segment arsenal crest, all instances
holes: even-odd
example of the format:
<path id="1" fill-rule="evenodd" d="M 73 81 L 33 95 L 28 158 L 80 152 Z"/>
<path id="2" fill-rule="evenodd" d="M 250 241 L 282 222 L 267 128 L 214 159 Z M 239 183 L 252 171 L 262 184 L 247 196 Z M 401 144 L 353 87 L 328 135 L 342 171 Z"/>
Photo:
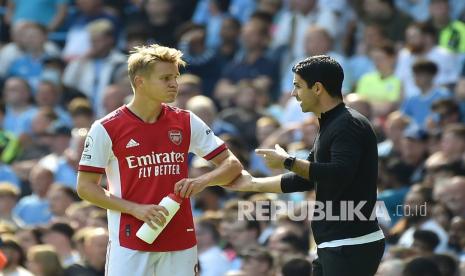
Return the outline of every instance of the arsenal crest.
<path id="1" fill-rule="evenodd" d="M 179 146 L 181 144 L 182 140 L 182 132 L 179 130 L 171 130 L 167 132 L 170 140 L 175 144 Z"/>

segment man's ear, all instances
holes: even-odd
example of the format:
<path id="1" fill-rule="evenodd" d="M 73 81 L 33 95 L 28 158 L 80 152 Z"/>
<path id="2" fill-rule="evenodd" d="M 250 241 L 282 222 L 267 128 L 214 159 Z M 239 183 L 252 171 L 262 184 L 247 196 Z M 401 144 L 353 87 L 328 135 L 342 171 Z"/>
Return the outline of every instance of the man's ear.
<path id="1" fill-rule="evenodd" d="M 135 88 L 139 87 L 140 86 L 144 83 L 145 80 L 144 80 L 143 76 L 139 75 L 136 75 L 134 78 L 134 84 Z"/>
<path id="2" fill-rule="evenodd" d="M 320 96 L 323 90 L 323 85 L 319 82 L 315 82 L 314 87 L 315 85 L 315 88 L 314 93 L 318 96 Z"/>

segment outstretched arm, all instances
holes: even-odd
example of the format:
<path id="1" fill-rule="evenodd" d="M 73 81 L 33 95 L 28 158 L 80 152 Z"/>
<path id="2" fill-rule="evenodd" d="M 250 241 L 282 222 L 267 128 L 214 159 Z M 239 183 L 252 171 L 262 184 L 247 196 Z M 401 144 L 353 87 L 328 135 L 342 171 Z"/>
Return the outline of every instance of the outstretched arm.
<path id="1" fill-rule="evenodd" d="M 281 181 L 282 175 L 279 175 L 270 177 L 256 178 L 251 176 L 247 171 L 243 170 L 240 176 L 234 180 L 231 184 L 223 187 L 229 190 L 237 191 L 252 192 L 262 192 L 279 193 L 283 193 L 281 186 Z"/>

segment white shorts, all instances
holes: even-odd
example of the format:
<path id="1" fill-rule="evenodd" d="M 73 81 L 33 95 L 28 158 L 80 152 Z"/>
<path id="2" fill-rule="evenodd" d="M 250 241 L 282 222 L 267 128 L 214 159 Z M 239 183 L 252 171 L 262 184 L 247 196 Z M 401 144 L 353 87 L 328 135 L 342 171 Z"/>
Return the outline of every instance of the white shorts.
<path id="1" fill-rule="evenodd" d="M 168 252 L 146 252 L 134 250 L 119 246 L 112 246 L 111 242 L 109 242 L 107 250 L 107 254 L 105 274 L 107 276 L 191 276 L 198 275 L 198 267 L 197 246 L 184 250 Z"/>

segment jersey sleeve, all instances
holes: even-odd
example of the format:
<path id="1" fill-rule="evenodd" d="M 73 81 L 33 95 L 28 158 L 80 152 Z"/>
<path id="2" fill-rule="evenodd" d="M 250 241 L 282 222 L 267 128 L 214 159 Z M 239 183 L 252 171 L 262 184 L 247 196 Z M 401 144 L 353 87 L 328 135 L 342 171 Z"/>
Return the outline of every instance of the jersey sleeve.
<path id="1" fill-rule="evenodd" d="M 217 137 L 209 127 L 196 115 L 190 111 L 191 140 L 190 141 L 189 152 L 192 152 L 197 155 L 207 160 L 210 160 L 222 152 L 227 149 L 226 145 L 221 139 Z"/>
<path id="2" fill-rule="evenodd" d="M 104 173 L 110 158 L 112 143 L 110 138 L 107 132 L 100 122 L 95 122 L 92 126 L 86 138 L 84 148 L 79 165 L 79 171 L 91 172 L 98 173 Z"/>

